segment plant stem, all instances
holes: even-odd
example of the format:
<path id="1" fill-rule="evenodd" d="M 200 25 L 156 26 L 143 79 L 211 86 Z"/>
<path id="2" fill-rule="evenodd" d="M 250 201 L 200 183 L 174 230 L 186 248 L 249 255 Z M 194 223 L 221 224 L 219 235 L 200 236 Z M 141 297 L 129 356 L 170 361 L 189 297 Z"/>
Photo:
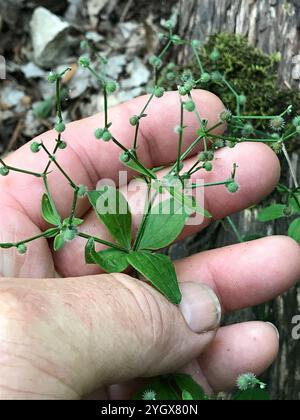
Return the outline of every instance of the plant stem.
<path id="1" fill-rule="evenodd" d="M 135 151 L 137 149 L 138 135 L 140 124 L 139 120 L 138 122 L 135 129 L 135 133 L 133 145 L 133 150 Z"/>
<path id="2" fill-rule="evenodd" d="M 138 231 L 133 247 L 133 249 L 135 252 L 138 248 L 142 239 L 145 229 L 147 221 L 153 205 L 158 193 L 156 191 L 154 194 L 152 198 L 151 197 L 151 183 L 152 182 L 148 183 L 146 206 L 148 202 L 148 205 L 145 212 L 144 213 L 143 218 Z"/>
<path id="3" fill-rule="evenodd" d="M 70 228 L 72 226 L 75 215 L 76 208 L 78 200 L 78 186 L 74 191 L 73 200 L 71 210 L 71 214 L 69 218 L 69 224 Z"/>
<path id="4" fill-rule="evenodd" d="M 183 124 L 184 110 L 183 106 L 183 102 L 180 98 L 180 127 L 178 144 L 178 148 L 177 165 L 177 174 L 179 174 L 180 170 L 181 157 L 182 149 L 183 133 L 184 129 Z"/>
<path id="5" fill-rule="evenodd" d="M 191 187 L 193 189 L 203 187 L 210 187 L 217 186 L 226 185 L 230 184 L 233 180 L 231 179 L 229 179 L 225 181 L 220 181 L 216 182 L 201 184 L 192 184 Z"/>
<path id="6" fill-rule="evenodd" d="M 88 240 L 91 239 L 92 239 L 96 242 L 104 245 L 108 247 L 116 249 L 124 252 L 129 253 L 128 249 L 122 247 L 116 244 L 101 239 L 87 234 L 81 232 L 81 233 L 78 234 L 78 236 Z"/>
<path id="7" fill-rule="evenodd" d="M 237 228 L 235 224 L 230 216 L 227 216 L 226 219 L 233 231 L 237 238 L 240 243 L 243 243 L 244 241 L 241 234 L 240 233 Z"/>
<path id="8" fill-rule="evenodd" d="M 287 151 L 285 144 L 283 144 L 283 153 L 288 164 L 290 171 L 293 182 L 295 187 L 298 188 L 299 186 L 299 185 L 295 171 Z"/>
<path id="9" fill-rule="evenodd" d="M 108 97 L 107 92 L 105 86 L 104 87 L 103 91 L 104 93 L 104 107 L 105 123 L 105 128 L 109 127 L 108 126 Z"/>
<path id="10" fill-rule="evenodd" d="M 262 139 L 256 138 L 257 139 L 251 138 L 246 138 L 244 137 L 240 138 L 228 136 L 216 135 L 210 134 L 209 136 L 212 138 L 217 139 L 221 139 L 225 141 L 233 141 L 238 143 L 247 142 L 253 142 L 260 143 L 258 142 L 269 143 L 275 143 L 279 140 L 269 139 L 271 138 L 266 139 Z"/>
<path id="11" fill-rule="evenodd" d="M 114 137 L 113 136 L 112 140 L 116 145 L 129 155 L 132 160 L 142 169 L 146 172 L 147 172 L 149 177 L 152 179 L 156 179 L 156 178 L 148 169 L 144 167 L 131 151 L 124 146 Z"/>
<path id="12" fill-rule="evenodd" d="M 47 177 L 48 176 L 44 175 L 43 178 L 44 185 L 46 190 L 49 201 L 52 209 L 55 214 L 56 217 L 60 220 L 61 220 L 61 218 L 57 211 L 52 195 L 49 188 Z"/>
<path id="13" fill-rule="evenodd" d="M 50 159 L 56 165 L 59 170 L 68 181 L 72 187 L 73 189 L 77 189 L 77 186 L 56 160 L 54 155 L 51 155 L 51 154 L 43 143 L 41 143 L 41 146 L 45 152 L 46 152 Z"/>
<path id="14" fill-rule="evenodd" d="M 197 49 L 193 46 L 192 45 L 192 49 L 198 65 L 201 73 L 202 75 L 205 72 L 199 55 Z"/>
<path id="15" fill-rule="evenodd" d="M 22 244 L 26 244 L 34 241 L 41 238 L 45 238 L 47 236 L 48 232 L 46 231 L 40 234 L 29 238 L 15 243 L 0 243 L 0 248 L 4 248 L 8 246 L 12 247 L 16 247 Z M 59 232 L 59 228 L 57 228 L 57 233 Z M 53 229 L 55 229 L 54 227 Z"/>

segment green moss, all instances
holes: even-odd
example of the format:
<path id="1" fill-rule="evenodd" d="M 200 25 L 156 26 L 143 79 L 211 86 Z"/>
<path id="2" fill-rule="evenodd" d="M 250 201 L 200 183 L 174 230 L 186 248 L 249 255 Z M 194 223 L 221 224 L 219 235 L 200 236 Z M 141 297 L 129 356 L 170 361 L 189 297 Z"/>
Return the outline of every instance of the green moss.
<path id="1" fill-rule="evenodd" d="M 201 51 L 201 58 L 205 71 L 210 73 L 218 71 L 225 75 L 226 79 L 230 82 L 238 93 L 243 94 L 247 96 L 247 102 L 244 109 L 245 113 L 255 115 L 278 115 L 291 104 L 293 105 L 293 115 L 297 114 L 300 115 L 300 92 L 286 88 L 279 83 L 278 78 L 278 67 L 280 60 L 279 54 L 268 55 L 264 53 L 259 49 L 254 47 L 249 44 L 246 38 L 228 33 L 221 33 L 210 37 L 208 41 L 203 47 Z M 236 103 L 233 94 L 222 84 L 210 82 L 205 84 L 199 84 L 197 87 L 203 88 L 209 90 L 219 96 L 227 108 L 235 111 Z M 194 59 L 187 68 L 177 68 L 177 72 L 182 74 L 184 70 L 191 70 L 195 78 L 199 78 L 199 71 Z M 255 121 L 254 125 L 256 129 L 269 130 L 267 122 Z M 210 55 L 216 48 L 220 54 L 220 58 L 215 62 L 211 60 Z M 174 89 L 179 81 L 178 79 L 174 82 L 163 80 L 168 87 Z"/>

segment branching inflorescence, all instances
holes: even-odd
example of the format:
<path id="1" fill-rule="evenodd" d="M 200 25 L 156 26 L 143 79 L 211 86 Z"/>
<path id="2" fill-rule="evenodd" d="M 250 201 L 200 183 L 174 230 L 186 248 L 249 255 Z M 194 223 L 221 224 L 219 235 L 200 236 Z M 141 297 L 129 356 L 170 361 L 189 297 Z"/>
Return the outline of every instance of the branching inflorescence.
<path id="1" fill-rule="evenodd" d="M 39 235 L 12 243 L 0 243 L 0 248 L 6 249 L 15 247 L 20 254 L 25 254 L 28 243 L 43 238 L 52 238 L 54 251 L 58 251 L 77 236 L 86 239 L 85 258 L 87 264 L 97 264 L 108 272 L 122 272 L 129 266 L 148 280 L 174 304 L 180 304 L 181 296 L 174 267 L 168 256 L 152 252 L 170 245 L 178 237 L 188 219 L 195 213 L 207 218 L 213 217 L 210 213 L 199 205 L 194 195 L 195 190 L 217 186 L 227 188 L 228 193 L 234 194 L 240 189 L 236 179 L 237 165 L 234 165 L 227 179 L 212 183 L 196 183 L 192 175 L 200 171 L 211 172 L 214 168 L 215 151 L 225 146 L 232 148 L 243 142 L 260 142 L 269 144 L 277 154 L 283 150 L 286 156 L 285 142 L 300 133 L 300 116 L 295 117 L 291 125 L 286 124 L 285 117 L 293 111 L 291 105 L 279 115 L 269 116 L 246 115 L 247 97 L 242 93 L 237 92 L 232 84 L 219 72 L 208 73 L 201 61 L 201 45 L 197 40 L 187 41 L 175 34 L 172 21 L 167 21 L 165 25 L 166 30 L 160 37 L 164 44 L 160 54 L 150 57 L 149 62 L 153 69 L 153 86 L 144 106 L 139 113 L 131 116 L 128 123 L 134 128 L 131 148 L 127 148 L 113 135 L 113 127 L 109 117 L 108 96 L 116 91 L 117 83 L 106 76 L 105 67 L 108 61 L 98 53 L 90 41 L 82 41 L 82 47 L 87 48 L 95 61 L 87 55 L 79 58 L 79 64 L 94 76 L 103 94 L 104 108 L 104 125 L 94 130 L 95 141 L 112 142 L 120 149 L 120 160 L 124 166 L 133 170 L 147 185 L 144 213 L 136 237 L 132 239 L 131 213 L 127 202 L 124 197 L 116 188 L 105 186 L 93 191 L 88 191 L 86 187 L 75 183 L 56 159 L 57 150 L 68 148 L 63 136 L 66 127 L 62 115 L 62 101 L 61 86 L 63 78 L 68 69 L 61 73 L 51 72 L 47 80 L 55 86 L 57 120 L 54 127 L 56 134 L 54 150 L 49 150 L 44 143 L 35 141 L 30 144 L 32 153 L 45 153 L 48 158 L 44 171 L 39 173 L 10 166 L 1 159 L 0 175 L 9 176 L 11 172 L 19 172 L 25 175 L 41 178 L 45 188 L 41 209 L 43 219 L 52 226 Z M 188 70 L 178 74 L 174 63 L 167 64 L 166 80 L 177 82 L 180 113 L 180 120 L 174 130 L 178 134 L 177 151 L 177 158 L 168 172 L 162 178 L 158 178 L 158 168 L 147 168 L 139 158 L 140 129 L 147 114 L 149 105 L 154 98 L 162 98 L 165 93 L 163 78 L 159 77 L 165 56 L 173 46 L 189 46 L 195 59 L 195 74 Z M 218 123 L 210 127 L 207 120 L 202 119 L 201 114 L 193 97 L 193 89 L 200 84 L 204 87 L 210 81 L 226 86 L 235 98 L 236 106 L 234 112 L 225 108 L 220 115 Z M 84 233 L 79 227 L 84 221 L 75 216 L 78 202 L 83 196 L 87 196 L 99 219 L 106 226 L 115 242 L 111 242 Z M 60 172 L 66 179 L 73 191 L 73 198 L 68 217 L 64 221 L 56 208 L 48 182 L 50 171 L 55 169 Z M 197 136 L 188 148 L 184 151 L 185 119 L 186 113 L 194 113 L 198 122 Z M 201 150 L 192 167 L 186 170 L 183 161 L 200 146 Z M 270 132 L 263 132 L 254 128 L 252 122 L 258 119 L 269 121 Z M 215 49 L 211 52 L 210 59 L 216 63 L 220 57 L 220 53 Z M 228 221 L 239 241 L 243 239 L 229 217 Z M 259 382 L 251 378 L 240 377 L 239 383 L 246 386 L 250 379 L 257 384 Z M 215 128 L 227 125 L 226 134 L 216 134 Z M 97 252 L 94 246 L 98 243 L 104 245 L 106 249 Z M 166 198 L 156 204 L 158 197 Z M 149 392 L 143 396 L 151 398 Z M 107 203 L 114 203 L 113 208 Z"/>
<path id="2" fill-rule="evenodd" d="M 135 171 L 140 178 L 147 184 L 147 192 L 144 214 L 136 238 L 132 240 L 131 223 L 131 216 L 128 204 L 120 192 L 108 186 L 89 192 L 84 185 L 77 185 L 58 162 L 56 156 L 57 149 L 67 149 L 67 143 L 62 139 L 66 127 L 62 115 L 62 105 L 61 84 L 67 69 L 61 73 L 51 72 L 48 77 L 49 83 L 55 84 L 57 122 L 55 123 L 56 139 L 54 150 L 50 151 L 42 141 L 30 143 L 32 153 L 44 152 L 48 157 L 48 162 L 42 174 L 25 169 L 16 168 L 8 165 L 1 159 L 0 175 L 9 176 L 10 172 L 20 172 L 26 175 L 41 178 L 45 188 L 45 193 L 42 198 L 42 216 L 52 227 L 37 236 L 14 243 L 1 243 L 0 248 L 9 248 L 16 247 L 20 254 L 24 254 L 28 243 L 41 238 L 54 238 L 53 245 L 54 250 L 58 251 L 68 242 L 79 236 L 87 240 L 85 256 L 86 262 L 100 265 L 107 272 L 121 272 L 130 265 L 143 275 L 169 299 L 178 305 L 181 298 L 175 271 L 171 261 L 164 255 L 152 252 L 167 246 L 178 237 L 188 218 L 195 212 L 204 217 L 212 217 L 208 211 L 199 206 L 193 194 L 198 188 L 207 188 L 211 186 L 225 186 L 230 194 L 240 190 L 236 178 L 237 165 L 234 166 L 228 179 L 206 184 L 192 182 L 192 176 L 199 171 L 213 171 L 215 151 L 223 146 L 232 147 L 243 142 L 261 142 L 269 144 L 277 153 L 284 149 L 285 142 L 300 132 L 300 117 L 295 117 L 291 126 L 287 128 L 284 117 L 292 112 L 291 105 L 279 115 L 271 116 L 246 115 L 247 98 L 242 93 L 238 93 L 228 80 L 219 72 L 208 73 L 202 64 L 200 42 L 183 40 L 173 32 L 174 25 L 171 20 L 165 23 L 166 32 L 159 35 L 164 44 L 160 54 L 150 57 L 149 63 L 152 67 L 154 83 L 150 94 L 142 110 L 130 118 L 129 124 L 135 128 L 130 150 L 113 135 L 113 126 L 109 119 L 108 96 L 116 91 L 117 83 L 106 76 L 105 67 L 108 61 L 98 53 L 90 41 L 82 41 L 82 47 L 86 48 L 97 60 L 94 66 L 89 56 L 82 56 L 79 60 L 80 65 L 85 68 L 94 76 L 103 94 L 104 106 L 104 126 L 97 128 L 94 134 L 96 140 L 113 143 L 121 149 L 120 161 L 127 167 Z M 164 59 L 171 46 L 190 46 L 196 64 L 197 74 L 187 71 L 177 75 L 173 62 L 167 65 L 166 79 L 177 81 L 180 111 L 180 121 L 175 130 L 178 135 L 177 159 L 167 174 L 162 178 L 158 178 L 156 169 L 146 167 L 140 160 L 138 151 L 140 128 L 147 115 L 148 106 L 154 98 L 162 98 L 165 92 L 162 82 L 158 82 Z M 193 90 L 200 82 L 203 86 L 211 81 L 226 86 L 235 98 L 236 104 L 235 113 L 228 109 L 224 109 L 219 118 L 219 122 L 212 127 L 208 127 L 208 120 L 203 120 L 193 97 Z M 99 218 L 108 229 L 115 241 L 111 242 L 81 232 L 78 227 L 84 221 L 76 217 L 76 209 L 79 198 L 87 195 Z M 48 175 L 53 167 L 65 177 L 73 191 L 73 198 L 69 217 L 63 221 L 57 210 L 48 183 Z M 197 136 L 187 149 L 183 150 L 185 126 L 185 113 L 194 113 L 199 125 Z M 265 133 L 254 129 L 251 121 L 255 119 L 269 120 L 270 133 Z M 186 170 L 183 161 L 200 145 L 202 149 L 192 167 Z M 114 199 L 117 206 L 114 212 L 100 208 L 104 199 Z M 216 134 L 214 130 L 225 123 L 228 129 L 224 135 Z M 221 57 L 215 48 L 209 58 L 215 62 Z M 95 243 L 99 243 L 109 248 L 97 253 L 95 249 Z M 155 206 L 156 198 L 167 193 L 167 199 Z M 168 224 L 167 234 L 160 232 Z M 165 276 L 162 281 L 160 270 L 164 270 Z M 235 230 L 233 223 L 229 218 L 230 226 Z M 120 211 L 121 206 L 125 207 L 125 211 Z M 157 266 L 157 271 L 150 267 Z"/>

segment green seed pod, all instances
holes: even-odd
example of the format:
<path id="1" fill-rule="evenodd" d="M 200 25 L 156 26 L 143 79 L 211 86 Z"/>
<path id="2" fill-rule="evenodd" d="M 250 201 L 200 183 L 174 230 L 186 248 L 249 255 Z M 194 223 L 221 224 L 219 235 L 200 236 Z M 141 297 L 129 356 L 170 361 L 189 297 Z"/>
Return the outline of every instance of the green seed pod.
<path id="1" fill-rule="evenodd" d="M 55 72 L 51 71 L 48 76 L 47 78 L 48 82 L 52 84 L 56 82 L 58 80 L 59 76 L 59 74 Z"/>
<path id="2" fill-rule="evenodd" d="M 129 121 L 132 126 L 136 126 L 137 125 L 139 121 L 139 117 L 136 115 L 134 116 L 132 116 Z"/>
<path id="3" fill-rule="evenodd" d="M 272 143 L 271 147 L 273 151 L 277 154 L 280 154 L 282 152 L 283 148 L 282 142 L 275 142 L 277 143 Z"/>
<path id="4" fill-rule="evenodd" d="M 186 96 L 188 93 L 184 86 L 180 86 L 178 89 L 180 95 L 182 96 Z"/>
<path id="5" fill-rule="evenodd" d="M 198 40 L 192 40 L 191 42 L 191 46 L 194 48 L 200 48 L 201 46 L 201 42 Z"/>
<path id="6" fill-rule="evenodd" d="M 204 74 L 203 72 L 200 79 L 201 83 L 208 83 L 211 79 L 211 78 L 210 74 L 205 72 Z"/>
<path id="7" fill-rule="evenodd" d="M 221 81 L 223 77 L 221 73 L 219 71 L 215 71 L 211 73 L 211 77 L 212 81 L 216 83 Z"/>
<path id="8" fill-rule="evenodd" d="M 245 373 L 247 374 L 240 375 L 237 380 L 237 386 L 239 390 L 244 391 L 251 389 L 254 389 L 257 385 L 258 387 L 258 384 L 261 389 L 265 389 L 266 385 L 257 379 L 255 375 L 252 373 Z"/>
<path id="9" fill-rule="evenodd" d="M 280 131 L 284 128 L 285 124 L 285 120 L 280 116 L 278 116 L 276 117 L 270 121 L 270 127 L 275 131 Z"/>
<path id="10" fill-rule="evenodd" d="M 79 58 L 79 64 L 81 67 L 86 68 L 90 66 L 90 60 L 87 56 L 83 56 Z"/>
<path id="11" fill-rule="evenodd" d="M 300 116 L 296 116 L 293 120 L 293 125 L 296 127 L 300 126 Z"/>
<path id="12" fill-rule="evenodd" d="M 163 97 L 164 93 L 165 93 L 165 89 L 161 87 L 157 86 L 158 87 L 155 87 L 153 92 L 155 97 L 159 98 Z"/>
<path id="13" fill-rule="evenodd" d="M 182 42 L 182 38 L 181 40 L 180 36 L 176 35 L 174 35 L 171 37 L 171 41 L 172 41 L 174 45 L 180 45 Z"/>
<path id="14" fill-rule="evenodd" d="M 227 186 L 227 190 L 231 193 L 236 193 L 239 189 L 239 185 L 234 181 L 230 182 Z"/>
<path id="15" fill-rule="evenodd" d="M 242 131 L 243 136 L 247 136 L 253 134 L 254 132 L 254 128 L 252 124 L 250 123 L 248 123 L 244 125 Z"/>
<path id="16" fill-rule="evenodd" d="M 194 101 L 191 100 L 186 102 L 183 105 L 184 109 L 188 111 L 188 112 L 192 112 L 194 111 L 196 107 Z"/>
<path id="17" fill-rule="evenodd" d="M 87 191 L 87 187 L 86 186 L 81 184 L 81 185 L 78 186 L 78 196 L 80 197 L 84 197 Z"/>
<path id="18" fill-rule="evenodd" d="M 160 68 L 162 65 L 162 61 L 158 56 L 154 55 L 152 56 L 151 56 L 149 60 L 149 64 L 153 66 L 155 68 Z"/>
<path id="19" fill-rule="evenodd" d="M 163 26 L 167 29 L 174 29 L 175 25 L 175 22 L 171 19 L 170 19 L 166 21 Z"/>
<path id="20" fill-rule="evenodd" d="M 95 138 L 99 140 L 100 139 L 101 139 L 104 132 L 104 129 L 100 128 L 97 128 L 95 131 L 94 136 L 95 134 Z"/>
<path id="21" fill-rule="evenodd" d="M 110 94 L 114 93 L 115 92 L 117 88 L 117 84 L 113 81 L 110 81 L 106 83 L 105 88 L 107 93 Z"/>
<path id="22" fill-rule="evenodd" d="M 31 142 L 30 149 L 32 153 L 38 153 L 40 150 L 40 144 L 37 142 L 33 142 L 32 144 Z"/>
<path id="23" fill-rule="evenodd" d="M 227 140 L 225 143 L 226 147 L 230 148 L 234 148 L 236 145 L 236 143 L 232 141 Z"/>
<path id="24" fill-rule="evenodd" d="M 218 140 L 215 140 L 213 144 L 215 148 L 221 148 L 225 146 L 225 144 L 224 140 L 220 139 L 216 139 Z"/>
<path id="25" fill-rule="evenodd" d="M 239 95 L 238 97 L 238 101 L 240 105 L 245 105 L 247 101 L 247 97 L 244 95 Z"/>
<path id="26" fill-rule="evenodd" d="M 9 173 L 9 169 L 7 167 L 3 166 L 1 167 L 0 168 L 0 175 L 3 176 L 7 176 Z"/>
<path id="27" fill-rule="evenodd" d="M 20 244 L 17 246 L 17 250 L 19 254 L 23 255 L 27 252 L 27 248 L 25 244 Z"/>
<path id="28" fill-rule="evenodd" d="M 55 124 L 55 130 L 59 133 L 61 133 L 65 131 L 66 127 L 64 123 L 63 122 L 59 122 Z"/>
<path id="29" fill-rule="evenodd" d="M 213 161 L 214 157 L 214 152 L 212 151 L 207 151 L 206 156 L 207 160 L 209 161 Z"/>
<path id="30" fill-rule="evenodd" d="M 106 142 L 110 141 L 112 139 L 112 135 L 110 131 L 109 130 L 105 130 L 102 135 L 102 140 Z"/>
<path id="31" fill-rule="evenodd" d="M 172 71 L 176 68 L 176 64 L 172 62 L 167 65 L 167 70 Z"/>
<path id="32" fill-rule="evenodd" d="M 225 109 L 221 112 L 220 117 L 220 121 L 223 122 L 227 122 L 231 120 L 232 116 L 232 114 L 230 110 L 226 109 Z"/>
<path id="33" fill-rule="evenodd" d="M 214 48 L 210 55 L 210 59 L 215 62 L 219 60 L 221 56 L 219 52 L 216 48 Z"/>
<path id="34" fill-rule="evenodd" d="M 213 166 L 211 162 L 207 162 L 203 164 L 204 169 L 208 172 L 211 172 L 213 170 Z"/>
<path id="35" fill-rule="evenodd" d="M 127 163 L 131 160 L 130 153 L 129 153 L 125 151 L 121 153 L 119 158 L 121 162 L 126 163 Z"/>
<path id="36" fill-rule="evenodd" d="M 166 78 L 168 81 L 172 81 L 175 80 L 176 76 L 177 75 L 173 72 L 169 72 L 166 74 Z"/>
<path id="37" fill-rule="evenodd" d="M 194 87 L 195 85 L 195 84 L 194 80 L 191 79 L 189 80 L 184 83 L 184 87 L 188 94 L 189 93 L 190 93 Z"/>
<path id="38" fill-rule="evenodd" d="M 199 153 L 198 157 L 199 161 L 204 162 L 207 160 L 207 156 L 206 152 L 203 151 Z"/>
<path id="39" fill-rule="evenodd" d="M 67 228 L 63 233 L 63 237 L 65 241 L 71 241 L 76 237 L 78 233 L 77 229 L 73 228 Z"/>
<path id="40" fill-rule="evenodd" d="M 62 150 L 66 149 L 67 147 L 67 143 L 65 141 L 61 140 L 58 144 L 58 148 Z"/>

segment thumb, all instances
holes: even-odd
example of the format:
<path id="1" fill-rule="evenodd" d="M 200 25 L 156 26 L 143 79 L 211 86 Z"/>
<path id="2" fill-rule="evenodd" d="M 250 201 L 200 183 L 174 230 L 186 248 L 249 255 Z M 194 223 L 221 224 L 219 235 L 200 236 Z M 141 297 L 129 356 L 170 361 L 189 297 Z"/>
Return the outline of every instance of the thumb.
<path id="1" fill-rule="evenodd" d="M 221 309 L 219 301 L 213 291 L 206 286 L 194 283 L 185 283 L 181 284 L 183 298 L 180 307 L 174 306 L 149 285 L 123 274 L 115 274 L 67 279 L 31 280 L 1 280 L 0 285 L 0 331 L 4 319 L 8 336 L 4 341 L 14 343 L 14 354 L 19 360 L 18 370 L 12 374 L 7 370 L 0 372 L 1 378 L 5 374 L 4 384 L 8 380 L 7 389 L 13 388 L 9 381 L 13 378 L 15 384 L 25 389 L 30 385 L 30 395 L 23 398 L 32 398 L 35 394 L 60 398 L 80 398 L 103 386 L 118 383 L 139 377 L 149 377 L 174 371 L 198 356 L 213 339 L 221 317 Z"/>

